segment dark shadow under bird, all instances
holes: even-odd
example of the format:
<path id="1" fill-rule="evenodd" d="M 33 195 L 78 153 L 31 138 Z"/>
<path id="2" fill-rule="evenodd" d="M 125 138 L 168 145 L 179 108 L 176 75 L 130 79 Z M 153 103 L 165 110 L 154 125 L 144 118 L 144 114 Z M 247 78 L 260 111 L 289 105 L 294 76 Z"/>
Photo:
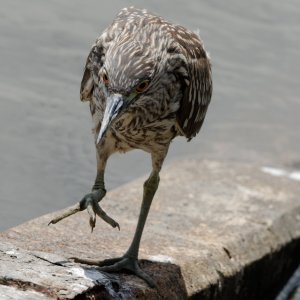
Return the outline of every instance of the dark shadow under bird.
<path id="1" fill-rule="evenodd" d="M 101 270 L 111 272 L 127 269 L 144 279 L 151 287 L 155 286 L 153 279 L 138 266 L 138 254 L 141 237 L 152 200 L 159 184 L 159 174 L 171 141 L 177 136 L 184 136 L 189 140 L 196 136 L 202 126 L 212 94 L 211 64 L 207 53 L 199 36 L 191 31 L 181 26 L 172 24 L 159 17 L 149 13 L 145 10 L 130 8 L 122 9 L 111 25 L 105 30 L 92 47 L 87 59 L 81 84 L 80 95 L 82 101 L 89 101 L 91 114 L 93 120 L 97 162 L 97 174 L 92 192 L 85 195 L 81 201 L 50 222 L 55 223 L 79 211 L 86 209 L 90 215 L 90 223 L 92 230 L 95 225 L 97 215 L 114 227 L 119 227 L 118 223 L 108 216 L 99 205 L 106 193 L 104 181 L 104 174 L 107 161 L 111 154 L 115 152 L 126 152 L 133 149 L 141 149 L 151 154 L 152 162 L 152 171 L 145 183 L 141 209 L 134 237 L 132 242 L 124 256 L 103 261 L 94 261 L 83 259 L 76 259 L 76 261 L 88 264 L 99 265 Z"/>

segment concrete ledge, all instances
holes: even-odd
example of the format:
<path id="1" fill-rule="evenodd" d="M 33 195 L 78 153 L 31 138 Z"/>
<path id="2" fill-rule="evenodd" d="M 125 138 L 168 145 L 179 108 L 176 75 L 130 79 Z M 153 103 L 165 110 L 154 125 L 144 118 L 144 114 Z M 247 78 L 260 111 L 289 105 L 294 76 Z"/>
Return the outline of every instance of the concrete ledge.
<path id="1" fill-rule="evenodd" d="M 81 213 L 52 226 L 46 226 L 54 214 L 44 216 L 4 232 L 0 233 L 0 293 L 1 299 L 8 299 L 12 293 L 16 293 L 14 299 L 88 299 L 93 296 L 97 299 L 232 299 L 273 299 L 300 262 L 300 188 L 297 176 L 287 176 L 288 172 L 276 173 L 264 168 L 233 163 L 225 163 L 210 161 L 189 160 L 176 163 L 164 169 L 161 175 L 161 184 L 151 209 L 144 233 L 140 251 L 141 265 L 157 281 L 158 289 L 150 289 L 141 280 L 130 274 L 114 274 L 100 273 L 97 269 L 69 262 L 66 258 L 74 256 L 102 259 L 122 255 L 131 241 L 137 220 L 141 199 L 143 178 L 110 192 L 101 206 L 121 224 L 121 231 L 114 230 L 99 220 L 93 234 L 90 234 L 86 212 Z"/>

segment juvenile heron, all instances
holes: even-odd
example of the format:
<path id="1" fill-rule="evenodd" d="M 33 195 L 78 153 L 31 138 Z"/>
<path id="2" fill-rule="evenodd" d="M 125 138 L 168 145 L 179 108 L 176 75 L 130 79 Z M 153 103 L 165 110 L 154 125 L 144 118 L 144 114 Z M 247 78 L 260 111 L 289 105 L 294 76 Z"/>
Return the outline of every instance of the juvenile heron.
<path id="1" fill-rule="evenodd" d="M 154 286 L 153 280 L 138 266 L 138 254 L 141 237 L 152 200 L 159 184 L 159 174 L 171 141 L 177 136 L 184 136 L 189 140 L 196 136 L 202 126 L 212 93 L 211 67 L 209 58 L 198 35 L 181 26 L 172 24 L 157 16 L 151 14 L 144 10 L 132 8 L 122 9 L 111 25 L 105 30 L 92 47 L 87 59 L 81 84 L 80 95 L 82 101 L 89 101 L 91 114 L 93 119 L 97 161 L 97 175 L 91 192 L 84 196 L 81 201 L 50 222 L 55 223 L 79 211 L 87 209 L 90 215 L 90 227 L 94 228 L 97 215 L 113 227 L 120 227 L 117 223 L 104 212 L 99 205 L 106 193 L 104 182 L 104 175 L 106 163 L 111 154 L 115 152 L 126 152 L 133 149 L 141 149 L 151 154 L 152 162 L 152 172 L 144 184 L 143 198 L 138 222 L 132 243 L 123 257 L 110 259 L 101 262 L 82 259 L 76 259 L 78 262 L 100 266 L 101 270 L 111 272 L 128 269 L 146 281 L 150 286 Z"/>

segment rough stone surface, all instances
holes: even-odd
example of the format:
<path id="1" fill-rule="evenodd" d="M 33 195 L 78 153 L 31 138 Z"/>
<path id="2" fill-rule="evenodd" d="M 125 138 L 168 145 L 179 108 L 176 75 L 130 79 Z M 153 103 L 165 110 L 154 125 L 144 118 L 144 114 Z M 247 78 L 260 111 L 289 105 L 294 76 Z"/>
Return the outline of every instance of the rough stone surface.
<path id="1" fill-rule="evenodd" d="M 105 199 L 101 203 L 103 209 L 120 223 L 121 231 L 114 230 L 99 220 L 92 235 L 90 232 L 87 213 L 82 212 L 55 225 L 47 226 L 48 222 L 58 213 L 49 214 L 4 232 L 0 233 L 0 258 L 1 262 L 0 277 L 1 292 L 10 287 L 23 291 L 42 293 L 46 297 L 64 299 L 169 299 L 273 299 L 300 262 L 300 188 L 298 179 L 270 172 L 260 166 L 251 166 L 233 163 L 225 163 L 210 161 L 187 160 L 173 164 L 162 171 L 160 186 L 151 208 L 140 249 L 141 266 L 156 280 L 158 289 L 149 289 L 141 279 L 129 274 L 102 274 L 97 269 L 73 263 L 67 260 L 68 256 L 86 257 L 100 260 L 122 255 L 130 244 L 138 217 L 142 194 L 142 184 L 146 177 L 135 181 L 108 193 Z"/>
<path id="2" fill-rule="evenodd" d="M 41 293 L 31 290 L 25 290 L 14 287 L 15 286 L 0 285 L 0 299 L 3 300 L 13 300 L 17 299 L 28 300 L 48 300 L 53 299 L 51 296 L 51 298 Z"/>

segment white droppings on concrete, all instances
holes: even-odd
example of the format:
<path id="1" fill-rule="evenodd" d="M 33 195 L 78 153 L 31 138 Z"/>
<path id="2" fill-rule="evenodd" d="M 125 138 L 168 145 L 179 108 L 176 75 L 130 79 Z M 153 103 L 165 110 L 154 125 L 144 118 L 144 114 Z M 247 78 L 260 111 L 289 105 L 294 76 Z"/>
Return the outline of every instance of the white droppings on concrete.
<path id="1" fill-rule="evenodd" d="M 73 267 L 69 271 L 75 276 L 81 277 L 89 280 L 93 285 L 96 283 L 100 283 L 104 285 L 107 291 L 112 297 L 114 299 L 132 299 L 131 292 L 131 288 L 125 284 L 123 282 L 122 286 L 122 290 L 117 291 L 113 285 L 113 281 L 116 284 L 120 285 L 118 278 L 111 274 L 110 275 L 109 277 L 107 276 L 103 273 L 95 269 L 91 268 L 84 269 L 79 267 Z M 77 283 L 76 287 L 74 284 L 74 288 L 78 291 L 82 289 L 82 285 Z"/>
<path id="2" fill-rule="evenodd" d="M 16 251 L 12 249 L 13 250 L 6 251 L 5 253 L 9 255 L 13 255 L 16 256 L 17 254 L 17 252 Z"/>
<path id="3" fill-rule="evenodd" d="M 106 276 L 101 272 L 95 269 L 85 269 L 78 267 L 72 267 L 70 270 L 71 273 L 75 276 L 87 279 L 91 281 L 97 281 L 101 282 L 109 279 Z"/>
<path id="4" fill-rule="evenodd" d="M 286 177 L 293 180 L 300 181 L 300 171 L 294 171 L 290 172 L 286 170 L 278 168 L 268 167 L 262 167 L 261 170 L 265 173 L 275 176 L 280 177 Z"/>
<path id="5" fill-rule="evenodd" d="M 70 270 L 71 273 L 76 276 L 81 277 L 88 279 L 90 279 L 85 276 L 85 272 L 84 269 L 76 267 L 72 267 Z"/>
<path id="6" fill-rule="evenodd" d="M 149 257 L 149 260 L 155 262 L 170 263 L 174 263 L 174 259 L 168 256 L 159 254 L 160 255 L 156 255 Z"/>
<path id="7" fill-rule="evenodd" d="M 291 172 L 289 175 L 289 178 L 295 180 L 300 181 L 300 171 L 293 171 L 295 172 Z"/>
<path id="8" fill-rule="evenodd" d="M 287 176 L 288 172 L 282 169 L 270 167 L 262 167 L 261 170 L 265 173 L 267 173 L 274 176 Z"/>

